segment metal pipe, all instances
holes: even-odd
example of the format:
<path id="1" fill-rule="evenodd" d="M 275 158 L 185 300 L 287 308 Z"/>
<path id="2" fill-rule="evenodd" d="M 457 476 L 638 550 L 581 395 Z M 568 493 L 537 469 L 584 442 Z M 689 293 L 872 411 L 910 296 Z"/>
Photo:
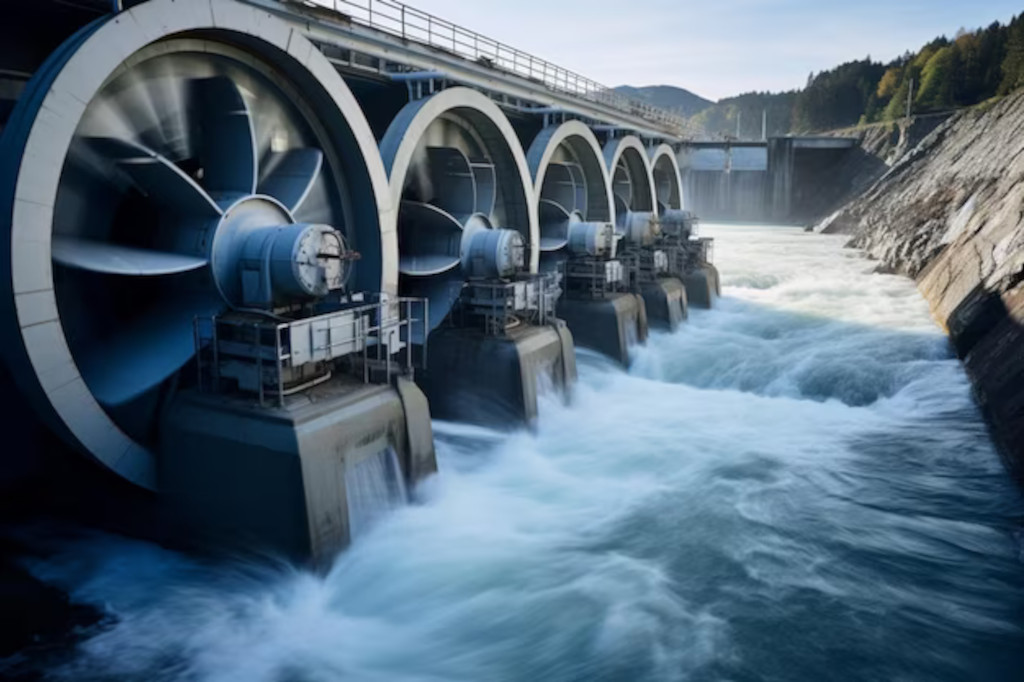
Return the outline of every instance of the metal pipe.
<path id="1" fill-rule="evenodd" d="M 390 78 L 395 81 L 420 81 L 436 79 L 444 79 L 446 80 L 450 78 L 447 73 L 440 71 L 413 71 L 409 72 L 401 72 L 388 74 Z"/>

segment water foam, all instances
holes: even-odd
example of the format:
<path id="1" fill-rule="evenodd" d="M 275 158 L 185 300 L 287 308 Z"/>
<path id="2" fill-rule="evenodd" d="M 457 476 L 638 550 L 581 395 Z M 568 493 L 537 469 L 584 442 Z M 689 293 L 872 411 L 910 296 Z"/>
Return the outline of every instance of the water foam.
<path id="1" fill-rule="evenodd" d="M 961 370 L 910 281 L 871 273 L 871 264 L 833 238 L 781 229 L 713 227 L 727 296 L 715 312 L 696 311 L 678 334 L 653 336 L 628 374 L 590 353 L 579 353 L 580 381 L 568 406 L 549 395 L 535 432 L 500 433 L 460 424 L 435 424 L 442 473 L 416 490 L 417 504 L 399 509 L 367 531 L 323 578 L 292 569 L 206 564 L 148 545 L 107 537 L 87 537 L 34 567 L 39 575 L 68 587 L 76 599 L 104 605 L 117 620 L 85 641 L 74 661 L 53 674 L 66 679 L 321 680 L 1013 679 L 1024 663 L 1024 638 L 1019 621 L 1024 593 L 1017 538 L 1023 506 L 992 449 Z"/>

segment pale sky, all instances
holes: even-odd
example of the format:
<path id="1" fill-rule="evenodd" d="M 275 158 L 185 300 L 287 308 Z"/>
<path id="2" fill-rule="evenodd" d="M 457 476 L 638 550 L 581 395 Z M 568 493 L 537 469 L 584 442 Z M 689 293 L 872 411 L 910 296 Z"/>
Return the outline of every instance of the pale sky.
<path id="1" fill-rule="evenodd" d="M 866 55 L 886 62 L 909 49 L 914 51 L 937 35 L 953 36 L 959 27 L 976 28 L 998 20 L 1004 23 L 1024 9 L 1020 0 L 715 0 L 700 3 L 690 0 L 411 0 L 408 4 L 563 66 L 606 85 L 677 85 L 712 100 L 752 90 L 785 90 L 804 86 L 808 75 Z"/>

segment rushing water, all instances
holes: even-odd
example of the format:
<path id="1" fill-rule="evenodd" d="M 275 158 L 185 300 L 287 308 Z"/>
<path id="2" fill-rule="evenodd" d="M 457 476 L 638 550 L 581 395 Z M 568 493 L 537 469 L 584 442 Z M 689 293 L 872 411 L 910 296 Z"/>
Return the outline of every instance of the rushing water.
<path id="1" fill-rule="evenodd" d="M 547 404 L 536 433 L 500 434 L 464 425 L 436 424 L 441 473 L 415 491 L 419 502 L 374 525 L 324 578 L 286 568 L 206 564 L 150 545 L 106 537 L 84 539 L 32 568 L 38 575 L 69 587 L 76 599 L 103 605 L 116 618 L 84 642 L 75 659 L 54 672 L 63 678 L 273 681 L 734 680 L 1024 680 L 1024 575 L 1021 530 L 1024 505 L 995 454 L 959 366 L 911 281 L 872 273 L 872 264 L 834 239 L 786 228 L 712 227 L 726 296 L 714 312 L 696 311 L 677 335 L 654 334 L 628 374 L 581 352 L 579 382 L 571 405 Z"/>

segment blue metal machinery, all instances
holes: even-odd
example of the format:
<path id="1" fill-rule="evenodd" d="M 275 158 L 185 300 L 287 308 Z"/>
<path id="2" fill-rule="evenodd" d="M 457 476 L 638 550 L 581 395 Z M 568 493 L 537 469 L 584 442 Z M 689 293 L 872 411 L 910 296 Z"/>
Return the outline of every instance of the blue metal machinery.
<path id="1" fill-rule="evenodd" d="M 118 2 L 43 0 L 6 6 L 0 34 L 0 282 L 3 388 L 22 398 L 30 420 L 96 465 L 106 486 L 131 482 L 185 535 L 235 538 L 322 563 L 353 538 L 383 502 L 367 490 L 402 491 L 436 470 L 429 416 L 510 425 L 536 418 L 538 393 L 550 387 L 567 394 L 575 377 L 574 339 L 626 361 L 628 345 L 646 337 L 646 309 L 670 329 L 685 315 L 682 279 L 707 271 L 706 243 L 692 239 L 674 149 L 686 133 L 683 120 L 527 54 L 407 6 L 385 0 L 310 3 L 287 0 L 219 0 Z M 42 442 L 34 434 L 8 458 L 0 485 L 17 488 L 32 474 L 51 480 Z M 593 324 L 592 306 L 611 310 L 611 328 Z"/>

